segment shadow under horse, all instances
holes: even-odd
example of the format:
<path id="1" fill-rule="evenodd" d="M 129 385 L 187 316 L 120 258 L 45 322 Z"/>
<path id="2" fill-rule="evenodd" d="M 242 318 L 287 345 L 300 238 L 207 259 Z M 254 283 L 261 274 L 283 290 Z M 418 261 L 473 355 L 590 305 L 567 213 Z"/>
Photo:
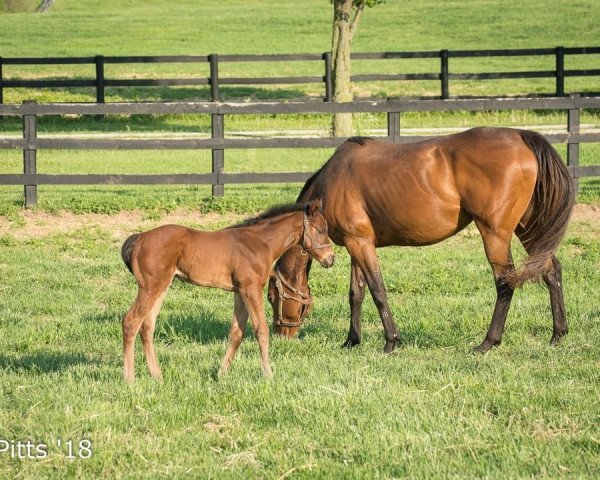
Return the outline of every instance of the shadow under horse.
<path id="1" fill-rule="evenodd" d="M 214 287 L 234 292 L 234 312 L 229 338 L 229 345 L 219 371 L 220 376 L 227 371 L 241 343 L 249 315 L 259 345 L 263 374 L 271 378 L 272 372 L 268 353 L 269 329 L 265 318 L 262 289 L 266 285 L 274 261 L 293 245 L 299 245 L 307 256 L 314 258 L 324 267 L 332 267 L 334 260 L 334 253 L 329 239 L 326 220 L 319 211 L 321 204 L 319 199 L 307 203 L 275 207 L 260 215 L 223 230 L 207 232 L 176 225 L 165 225 L 149 231 L 132 235 L 122 245 L 123 260 L 136 279 L 138 286 L 137 298 L 123 320 L 124 370 L 125 382 L 134 382 L 134 342 L 139 331 L 151 377 L 162 378 L 153 345 L 153 337 L 156 319 L 167 291 L 175 278 L 200 286 Z"/>
<path id="2" fill-rule="evenodd" d="M 490 327 L 485 338 L 477 349 L 484 352 L 500 344 L 505 323 L 514 290 L 525 282 L 541 277 L 549 289 L 553 323 L 551 343 L 555 343 L 568 332 L 563 295 L 561 267 L 555 253 L 564 234 L 573 208 L 576 189 L 572 178 L 557 152 L 542 135 L 532 131 L 503 128 L 475 128 L 464 132 L 415 143 L 400 145 L 360 137 L 352 138 L 340 146 L 326 164 L 307 181 L 297 200 L 305 202 L 317 197 L 323 200 L 323 213 L 328 223 L 330 237 L 336 244 L 345 246 L 351 257 L 349 300 L 351 312 L 350 327 L 344 346 L 354 346 L 361 342 L 361 308 L 367 284 L 380 315 L 385 333 L 385 352 L 391 352 L 399 340 L 399 334 L 390 309 L 375 248 L 390 246 L 423 246 L 437 243 L 456 234 L 473 221 L 481 234 L 486 255 L 493 271 L 497 296 Z M 269 300 L 273 306 L 275 332 L 288 337 L 297 333 L 312 302 L 308 281 L 311 261 L 296 248 L 292 248 L 279 259 L 269 286 Z M 529 254 L 520 269 L 514 267 L 511 251 L 511 239 L 514 232 Z"/>

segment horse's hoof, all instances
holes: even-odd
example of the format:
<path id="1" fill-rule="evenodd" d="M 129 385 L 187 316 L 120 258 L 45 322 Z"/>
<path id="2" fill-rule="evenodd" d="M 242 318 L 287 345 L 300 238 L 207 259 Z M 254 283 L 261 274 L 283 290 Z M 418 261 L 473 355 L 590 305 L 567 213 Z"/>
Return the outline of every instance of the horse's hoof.
<path id="1" fill-rule="evenodd" d="M 353 339 L 349 337 L 348 338 L 341 346 L 343 348 L 352 348 L 359 345 L 360 344 L 360 340 L 358 339 Z"/>
<path id="2" fill-rule="evenodd" d="M 566 331 L 562 332 L 553 334 L 551 339 L 550 341 L 550 345 L 554 346 L 559 344 L 563 338 L 563 337 L 567 335 L 568 332 Z"/>
<path id="3" fill-rule="evenodd" d="M 473 352 L 482 354 L 486 353 L 492 349 L 492 347 L 499 345 L 499 343 L 495 344 L 492 343 L 486 340 L 485 340 L 478 346 L 473 348 Z"/>
<path id="4" fill-rule="evenodd" d="M 384 353 L 387 354 L 388 354 L 394 351 L 397 345 L 398 341 L 398 339 L 394 339 L 396 340 L 387 340 L 384 349 Z"/>

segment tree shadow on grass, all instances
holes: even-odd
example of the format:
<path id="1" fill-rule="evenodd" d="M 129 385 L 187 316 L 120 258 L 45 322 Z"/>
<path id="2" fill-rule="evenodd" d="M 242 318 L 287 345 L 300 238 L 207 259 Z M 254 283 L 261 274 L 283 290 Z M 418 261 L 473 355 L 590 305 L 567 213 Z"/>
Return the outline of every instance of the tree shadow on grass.
<path id="1" fill-rule="evenodd" d="M 63 371 L 69 368 L 81 365 L 97 365 L 101 363 L 97 360 L 93 359 L 86 355 L 78 353 L 40 352 L 32 354 L 26 355 L 19 357 L 14 356 L 0 355 L 0 369 L 14 372 L 37 373 L 51 373 Z"/>

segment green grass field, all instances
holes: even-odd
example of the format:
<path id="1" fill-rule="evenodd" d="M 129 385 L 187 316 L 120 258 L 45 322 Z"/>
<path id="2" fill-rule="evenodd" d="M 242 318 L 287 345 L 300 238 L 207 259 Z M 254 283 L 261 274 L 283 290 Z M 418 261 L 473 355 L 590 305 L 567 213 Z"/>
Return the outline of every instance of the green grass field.
<path id="1" fill-rule="evenodd" d="M 39 187 L 39 207 L 22 211 L 22 187 L 0 187 L 0 478 L 38 479 L 43 478 L 332 478 L 600 478 L 600 312 L 597 299 L 600 288 L 600 180 L 591 178 L 580 180 L 579 205 L 558 255 L 562 259 L 570 333 L 559 347 L 550 347 L 551 317 L 547 291 L 540 285 L 527 285 L 515 295 L 502 346 L 485 355 L 471 353 L 487 331 L 496 293 L 477 229 L 473 227 L 439 245 L 423 248 L 389 248 L 378 251 L 391 306 L 403 337 L 402 347 L 384 356 L 382 328 L 370 297 L 364 303 L 363 344 L 351 351 L 339 348 L 348 330 L 349 257 L 341 248 L 334 269 L 313 268 L 310 279 L 316 305 L 298 340 L 271 339 L 274 380 L 261 378 L 258 348 L 250 329 L 228 376 L 218 381 L 214 376 L 226 347 L 233 305 L 232 294 L 175 282 L 158 317 L 155 345 L 165 379 L 161 384 L 149 379 L 139 341 L 136 352 L 136 385 L 122 383 L 121 320 L 135 296 L 135 282 L 120 260 L 120 245 L 130 233 L 172 221 L 203 229 L 218 229 L 276 203 L 295 200 L 300 184 L 227 186 L 224 198 L 214 199 L 207 186 Z M 0 57 L 33 56 L 323 52 L 329 48 L 331 6 L 324 0 L 297 3 L 268 0 L 174 1 L 56 0 L 48 14 L 0 13 Z M 599 2 L 504 1 L 389 2 L 366 13 L 353 50 L 374 51 L 589 46 L 598 44 Z M 201 173 L 211 170 L 209 151 L 58 151 L 38 152 L 39 173 Z M 39 123 L 39 135 L 92 133 L 146 135 L 210 133 L 207 116 L 135 116 L 98 119 L 43 117 Z M 464 128 L 477 125 L 528 126 L 567 125 L 562 112 L 479 112 L 402 115 L 402 128 Z M 332 153 L 331 149 L 226 151 L 225 168 L 227 172 L 316 170 Z M 324 134 L 330 126 L 328 116 L 228 116 L 225 131 L 313 130 Z M 451 93 L 487 93 L 552 92 L 553 79 L 451 83 Z M 137 89 L 107 90 L 107 100 L 206 99 L 208 89 Z M 6 89 L 4 101 L 91 101 L 93 91 L 31 90 Z M 452 63 L 451 71 L 553 68 L 552 60 L 481 60 L 484 64 Z M 426 88 L 437 95 L 438 82 L 410 84 L 360 84 L 356 92 L 359 96 L 411 94 Z M 189 66 L 123 66 L 111 66 L 108 75 L 190 76 Z M 372 65 L 357 61 L 355 72 L 437 69 L 437 64 L 401 62 Z M 0 173 L 21 173 L 22 152 L 0 150 Z M 225 88 L 224 98 L 270 99 L 273 89 Z M 357 134 L 386 127 L 383 115 L 360 115 L 355 122 Z M 275 93 L 282 98 L 321 94 L 320 86 L 285 86 Z M 311 65 L 276 65 L 260 74 L 310 74 Z M 600 146 L 581 145 L 581 165 L 600 165 Z M 0 119 L 1 136 L 21 136 L 21 125 L 12 118 Z M 37 77 L 32 69 L 4 66 L 3 76 Z M 598 111 L 583 111 L 582 122 L 589 129 L 600 128 Z M 597 91 L 597 77 L 589 77 L 583 85 L 567 79 L 567 88 Z M 54 73 L 57 77 L 92 75 L 87 67 Z M 222 74 L 234 76 L 250 67 L 231 63 Z M 566 68 L 584 68 L 583 58 Z M 31 12 L 36 2 L 22 2 Z M 564 159 L 566 146 L 556 146 Z M 517 260 L 524 252 L 514 246 Z"/>
<path id="2" fill-rule="evenodd" d="M 0 439 L 47 444 L 48 456 L 40 460 L 14 459 L 0 452 L 0 476 L 26 478 L 104 477 L 291 478 L 524 478 L 596 478 L 600 472 L 600 406 L 598 402 L 600 317 L 597 305 L 600 230 L 597 213 L 589 209 L 574 219 L 561 250 L 571 333 L 559 347 L 548 346 L 551 324 L 547 293 L 543 287 L 530 284 L 516 294 L 502 346 L 483 356 L 470 351 L 485 335 L 494 301 L 493 281 L 474 227 L 442 244 L 422 249 L 382 249 L 380 255 L 391 303 L 403 336 L 403 346 L 391 355 L 383 355 L 382 329 L 371 301 L 365 301 L 363 345 L 351 351 L 339 349 L 348 327 L 347 289 L 350 260 L 339 248 L 336 265 L 331 271 L 315 267 L 310 278 L 317 306 L 298 340 L 273 339 L 271 353 L 276 377 L 269 383 L 261 378 L 257 346 L 250 332 L 228 376 L 217 382 L 213 376 L 224 352 L 232 308 L 231 294 L 174 283 L 158 319 L 156 347 L 166 380 L 159 384 L 149 379 L 139 343 L 137 347 L 137 383 L 131 387 L 122 384 L 120 320 L 135 296 L 135 283 L 119 259 L 119 245 L 129 232 L 165 222 L 124 214 L 111 217 L 33 214 L 25 216 L 23 226 L 2 224 L 0 259 L 3 280 L 0 306 Z M 68 450 L 56 446 L 57 439 L 92 442 L 92 458 L 67 458 Z M 186 224 L 203 228 L 218 228 L 240 217 L 203 217 L 188 211 Z"/>

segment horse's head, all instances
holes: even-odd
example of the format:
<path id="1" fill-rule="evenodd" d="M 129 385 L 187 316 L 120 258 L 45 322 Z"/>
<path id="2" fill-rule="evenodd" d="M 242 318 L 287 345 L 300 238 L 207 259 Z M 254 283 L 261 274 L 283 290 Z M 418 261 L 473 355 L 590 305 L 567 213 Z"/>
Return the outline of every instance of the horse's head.
<path id="1" fill-rule="evenodd" d="M 273 324 L 275 334 L 289 338 L 295 337 L 303 323 L 305 318 L 312 311 L 313 301 L 310 289 L 307 283 L 307 275 L 300 273 L 301 277 L 300 284 L 292 285 L 291 281 L 287 280 L 283 273 L 277 268 L 272 272 L 269 280 L 268 295 L 268 299 L 273 309 Z"/>
<path id="2" fill-rule="evenodd" d="M 274 327 L 275 333 L 289 338 L 295 336 L 299 330 L 305 318 L 311 312 L 313 303 L 311 292 L 307 282 L 311 263 L 311 258 L 315 258 L 320 264 L 327 268 L 332 266 L 335 258 L 331 243 L 327 233 L 327 222 L 320 212 L 321 202 L 317 200 L 306 205 L 304 212 L 304 228 L 300 244 L 293 247 L 281 257 L 270 277 L 268 291 L 268 299 L 273 309 Z"/>

